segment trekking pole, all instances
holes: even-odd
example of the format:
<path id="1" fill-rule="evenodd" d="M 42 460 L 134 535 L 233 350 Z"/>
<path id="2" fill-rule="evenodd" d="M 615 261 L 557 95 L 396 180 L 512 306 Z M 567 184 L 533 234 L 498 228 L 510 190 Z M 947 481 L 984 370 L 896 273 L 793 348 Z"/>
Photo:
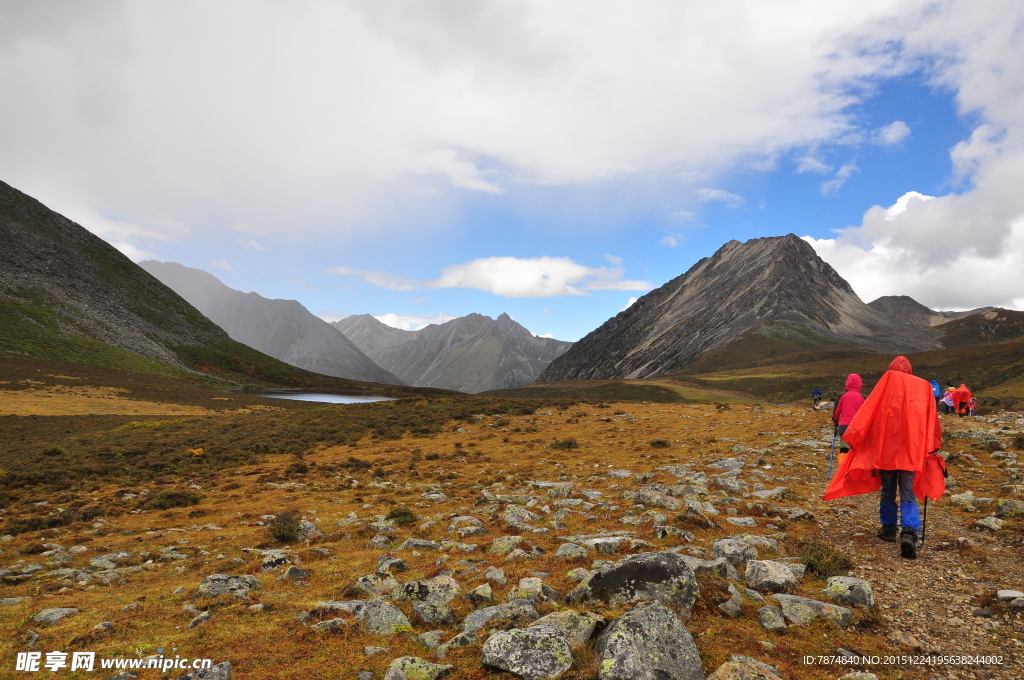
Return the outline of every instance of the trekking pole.
<path id="1" fill-rule="evenodd" d="M 834 429 L 834 435 L 830 454 L 829 461 L 828 473 L 827 474 L 828 478 L 831 478 L 831 471 L 833 463 L 833 458 L 836 444 L 838 436 L 838 425 Z"/>

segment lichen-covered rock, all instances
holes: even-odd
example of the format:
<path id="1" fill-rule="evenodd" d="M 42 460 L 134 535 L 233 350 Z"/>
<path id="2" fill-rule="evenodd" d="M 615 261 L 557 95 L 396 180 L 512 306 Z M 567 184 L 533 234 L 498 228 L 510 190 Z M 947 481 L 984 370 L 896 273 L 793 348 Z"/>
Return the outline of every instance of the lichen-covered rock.
<path id="1" fill-rule="evenodd" d="M 995 511 L 996 516 L 1000 518 L 1012 517 L 1024 515 L 1024 501 L 1015 499 L 1003 499 L 998 502 Z"/>
<path id="2" fill-rule="evenodd" d="M 398 581 L 388 573 L 384 574 L 367 574 L 358 577 L 352 588 L 356 592 L 371 598 L 391 594 L 399 585 Z"/>
<path id="3" fill-rule="evenodd" d="M 346 629 L 349 624 L 346 620 L 339 618 L 335 618 L 320 622 L 311 626 L 311 630 L 326 633 L 337 633 Z"/>
<path id="4" fill-rule="evenodd" d="M 651 490 L 642 490 L 633 494 L 633 502 L 642 504 L 649 508 L 653 507 L 657 507 L 675 511 L 681 509 L 682 503 L 677 499 L 667 494 Z"/>
<path id="5" fill-rule="evenodd" d="M 807 598 L 790 595 L 776 594 L 772 596 L 779 604 L 786 620 L 792 625 L 808 625 L 817 618 L 823 618 L 831 621 L 842 627 L 848 626 L 852 619 L 852 610 L 842 607 Z"/>
<path id="6" fill-rule="evenodd" d="M 751 560 L 747 564 L 745 576 L 746 584 L 755 590 L 773 592 L 788 592 L 798 585 L 799 581 L 789 567 L 785 563 L 770 561 Z"/>
<path id="7" fill-rule="evenodd" d="M 739 616 L 742 612 L 743 597 L 739 591 L 731 582 L 728 586 L 728 590 L 730 594 L 730 599 L 724 602 L 719 604 L 717 608 L 725 615 L 734 618 Z"/>
<path id="8" fill-rule="evenodd" d="M 435 550 L 439 549 L 441 544 L 435 541 L 409 537 L 396 548 L 400 550 L 406 549 L 415 550 Z"/>
<path id="9" fill-rule="evenodd" d="M 767 605 L 758 609 L 758 619 L 763 628 L 770 631 L 783 630 L 787 628 L 784 616 L 780 608 L 771 605 Z"/>
<path id="10" fill-rule="evenodd" d="M 572 652 L 566 635 L 561 629 L 553 626 L 535 626 L 528 628 L 496 632 L 488 638 L 483 647 L 481 661 L 485 667 L 509 672 L 527 680 L 546 680 L 560 677 L 572 666 L 573 660 Z"/>
<path id="11" fill-rule="evenodd" d="M 777 668 L 748 657 L 734 654 L 729 660 L 708 676 L 706 680 L 781 680 Z"/>
<path id="12" fill-rule="evenodd" d="M 198 589 L 199 596 L 206 597 L 214 597 L 229 593 L 242 597 L 246 596 L 250 590 L 258 589 L 260 585 L 258 580 L 254 577 L 249 575 L 237 576 L 231 576 L 220 574 L 212 574 L 203 579 Z"/>
<path id="13" fill-rule="evenodd" d="M 355 612 L 355 618 L 363 622 L 369 632 L 379 635 L 394 635 L 412 631 L 412 627 L 408 619 L 400 609 L 380 598 L 375 598 L 358 607 Z"/>
<path id="14" fill-rule="evenodd" d="M 822 592 L 826 595 L 838 600 L 852 605 L 874 608 L 875 600 L 871 584 L 864 580 L 851 577 L 836 576 L 828 578 L 826 587 Z"/>
<path id="15" fill-rule="evenodd" d="M 691 610 L 698 594 L 698 585 L 693 571 L 679 554 L 668 552 L 657 552 L 631 556 L 593 573 L 568 595 L 566 600 L 600 600 L 613 606 L 633 601 L 656 600 L 679 607 L 687 613 Z"/>
<path id="16" fill-rule="evenodd" d="M 485 583 L 467 592 L 466 599 L 470 601 L 473 605 L 489 604 L 494 601 L 494 597 L 493 590 L 490 584 Z"/>
<path id="17" fill-rule="evenodd" d="M 712 560 L 706 560 L 686 555 L 680 555 L 681 557 L 694 572 L 696 576 L 717 576 L 729 580 L 736 580 L 740 577 L 734 566 L 723 557 Z"/>
<path id="18" fill-rule="evenodd" d="M 704 680 L 704 673 L 699 654 L 688 629 L 669 609 L 659 602 L 642 602 L 608 626 L 598 637 L 596 651 L 600 658 L 599 680 Z"/>
<path id="19" fill-rule="evenodd" d="M 543 625 L 552 626 L 561 630 L 565 633 L 571 647 L 575 649 L 584 645 L 590 640 L 598 624 L 604 622 L 601 617 L 589 612 L 580 612 L 570 609 L 566 609 L 548 614 L 534 622 L 530 627 Z"/>
<path id="20" fill-rule="evenodd" d="M 990 516 L 976 521 L 972 526 L 978 529 L 983 529 L 991 531 L 998 531 L 1003 528 L 1003 521 L 994 516 Z"/>
<path id="21" fill-rule="evenodd" d="M 733 538 L 724 538 L 716 540 L 712 544 L 712 555 L 716 558 L 724 558 L 730 563 L 735 566 L 739 566 L 745 564 L 749 561 L 758 559 L 758 553 L 756 548 L 748 543 L 739 539 Z"/>
<path id="22" fill-rule="evenodd" d="M 413 612 L 418 618 L 428 625 L 446 625 L 455 623 L 455 615 L 447 603 L 443 601 L 434 599 L 430 599 L 423 601 L 417 601 L 413 603 Z"/>
<path id="23" fill-rule="evenodd" d="M 204 669 L 197 669 L 183 675 L 179 676 L 177 680 L 232 680 L 233 676 L 231 662 L 223 662 Z"/>
<path id="24" fill-rule="evenodd" d="M 32 617 L 32 622 L 48 625 L 53 624 L 68 616 L 75 614 L 79 611 L 77 608 L 66 608 L 59 607 L 43 609 Z"/>
<path id="25" fill-rule="evenodd" d="M 525 599 L 485 608 L 473 612 L 466 616 L 462 624 L 463 632 L 475 633 L 492 621 L 511 622 L 517 624 L 526 624 L 539 618 L 539 614 L 533 606 Z"/>
<path id="26" fill-rule="evenodd" d="M 418 657 L 401 657 L 391 662 L 384 676 L 384 680 L 439 680 L 449 675 L 453 671 L 453 666 L 434 664 Z"/>
<path id="27" fill-rule="evenodd" d="M 555 559 L 571 561 L 586 559 L 589 555 L 588 551 L 584 548 L 573 543 L 566 543 L 559 546 L 554 555 Z"/>
<path id="28" fill-rule="evenodd" d="M 506 573 L 503 569 L 492 566 L 486 570 L 484 577 L 486 580 L 495 582 L 499 585 L 505 585 L 509 583 L 509 581 Z"/>
<path id="29" fill-rule="evenodd" d="M 450 650 L 465 648 L 477 642 L 477 637 L 472 633 L 464 632 L 456 635 L 443 644 L 437 647 L 436 654 L 436 658 L 441 659 L 445 658 Z"/>
<path id="30" fill-rule="evenodd" d="M 413 602 L 422 602 L 432 600 L 447 603 L 456 597 L 461 591 L 461 587 L 457 581 L 450 576 L 438 576 L 434 578 L 408 582 L 395 588 L 392 592 L 392 599 Z"/>

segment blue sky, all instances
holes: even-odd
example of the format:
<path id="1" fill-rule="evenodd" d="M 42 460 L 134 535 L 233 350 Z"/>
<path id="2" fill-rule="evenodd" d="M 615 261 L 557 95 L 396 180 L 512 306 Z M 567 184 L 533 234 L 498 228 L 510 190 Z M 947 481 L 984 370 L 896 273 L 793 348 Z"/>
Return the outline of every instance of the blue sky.
<path id="1" fill-rule="evenodd" d="M 510 314 L 535 333 L 577 340 L 648 290 L 676 277 L 727 241 L 794 233 L 807 238 L 867 301 L 884 294 L 908 294 L 937 309 L 963 309 L 983 305 L 1024 306 L 1024 199 L 1018 181 L 1024 166 L 1024 80 L 1021 39 L 1011 28 L 1024 11 L 1012 1 L 970 8 L 955 3 L 857 2 L 830 4 L 736 2 L 712 7 L 638 3 L 627 14 L 615 3 L 349 1 L 334 3 L 307 1 L 285 7 L 272 2 L 182 4 L 70 3 L 58 14 L 19 5 L 1 31 L 0 178 L 83 224 L 136 260 L 154 258 L 206 269 L 234 288 L 298 300 L 326 319 L 367 312 L 406 327 L 471 313 Z M 954 269 L 973 283 L 956 288 L 943 283 Z"/>

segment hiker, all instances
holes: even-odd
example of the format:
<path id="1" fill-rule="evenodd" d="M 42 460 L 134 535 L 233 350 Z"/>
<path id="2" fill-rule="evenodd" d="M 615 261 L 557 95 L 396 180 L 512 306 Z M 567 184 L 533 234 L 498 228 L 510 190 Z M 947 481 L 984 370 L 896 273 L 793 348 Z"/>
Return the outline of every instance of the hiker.
<path id="1" fill-rule="evenodd" d="M 828 394 L 828 400 L 834 404 L 836 403 L 837 399 L 837 395 L 836 391 L 834 387 L 830 387 Z"/>
<path id="2" fill-rule="evenodd" d="M 810 393 L 812 397 L 814 405 L 817 405 L 821 400 L 822 393 L 820 389 L 816 388 Z"/>
<path id="3" fill-rule="evenodd" d="M 859 374 L 850 374 L 845 382 L 845 393 L 835 401 L 832 416 L 835 427 L 835 433 L 839 440 L 840 451 L 838 461 L 839 468 L 841 467 L 850 449 L 843 436 L 852 420 L 863 404 L 866 398 L 860 391 L 863 384 Z"/>
<path id="4" fill-rule="evenodd" d="M 943 393 L 940 384 L 937 380 L 932 380 L 930 384 L 931 384 L 935 400 L 936 408 L 938 410 L 941 412 L 941 400 Z"/>
<path id="5" fill-rule="evenodd" d="M 969 407 L 968 416 L 975 416 L 976 405 L 977 403 L 975 397 L 972 395 L 969 400 Z"/>
<path id="6" fill-rule="evenodd" d="M 917 497 L 938 499 L 945 491 L 945 463 L 936 453 L 941 446 L 942 433 L 938 415 L 933 407 L 933 393 L 929 382 L 913 376 L 910 361 L 898 355 L 853 418 L 842 437 L 852 448 L 827 488 L 823 499 L 828 500 L 881 490 L 879 508 L 880 528 L 877 536 L 886 542 L 896 542 L 898 533 L 901 556 L 910 559 L 916 558 L 918 535 L 922 528 Z M 900 504 L 895 503 L 898 489 Z"/>
<path id="7" fill-rule="evenodd" d="M 941 401 L 942 407 L 941 411 L 943 415 L 948 415 L 954 412 L 953 394 L 954 390 L 950 385 L 945 392 Z"/>
<path id="8" fill-rule="evenodd" d="M 963 417 L 968 414 L 970 400 L 973 396 L 965 384 L 961 383 L 960 387 L 955 390 L 952 394 L 953 405 L 958 417 Z"/>

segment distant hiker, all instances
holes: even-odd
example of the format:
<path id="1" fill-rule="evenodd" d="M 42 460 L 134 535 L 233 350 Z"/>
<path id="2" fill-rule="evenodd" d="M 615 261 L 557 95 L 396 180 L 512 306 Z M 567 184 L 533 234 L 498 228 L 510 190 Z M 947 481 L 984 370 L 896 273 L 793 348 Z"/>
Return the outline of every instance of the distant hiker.
<path id="1" fill-rule="evenodd" d="M 954 406 L 953 395 L 954 389 L 950 386 L 945 392 L 941 400 L 941 414 L 947 415 L 954 412 Z"/>
<path id="2" fill-rule="evenodd" d="M 826 490 L 824 501 L 881 490 L 879 509 L 880 527 L 878 537 L 887 542 L 897 541 L 897 522 L 903 527 L 899 533 L 901 556 L 915 559 L 921 523 L 917 502 L 919 496 L 936 499 L 945 492 L 945 463 L 936 453 L 941 446 L 942 434 L 938 416 L 933 406 L 933 393 L 929 383 L 912 375 L 910 362 L 900 355 L 889 366 L 844 433 L 844 439 L 852 448 Z M 895 503 L 898 488 L 901 504 Z"/>
<path id="3" fill-rule="evenodd" d="M 972 395 L 969 400 L 969 410 L 968 415 L 973 416 L 975 415 L 976 405 L 976 398 Z"/>
<path id="4" fill-rule="evenodd" d="M 840 452 L 838 462 L 840 468 L 851 448 L 843 438 L 848 427 L 867 398 L 860 391 L 863 384 L 859 374 L 850 374 L 846 381 L 844 394 L 835 401 L 832 418 L 836 428 L 836 434 L 839 438 Z"/>
<path id="5" fill-rule="evenodd" d="M 812 397 L 814 405 L 817 405 L 821 401 L 822 393 L 820 389 L 816 388 L 810 393 Z"/>
<path id="6" fill-rule="evenodd" d="M 943 393 L 940 384 L 937 380 L 932 380 L 930 384 L 931 384 L 935 400 L 937 410 L 941 410 L 941 400 Z"/>
<path id="7" fill-rule="evenodd" d="M 828 400 L 834 404 L 837 400 L 837 395 L 836 391 L 834 387 L 830 387 L 828 394 Z"/>
<path id="8" fill-rule="evenodd" d="M 963 417 L 968 414 L 970 401 L 973 396 L 971 392 L 963 382 L 952 394 L 952 399 L 955 410 L 959 417 Z"/>

